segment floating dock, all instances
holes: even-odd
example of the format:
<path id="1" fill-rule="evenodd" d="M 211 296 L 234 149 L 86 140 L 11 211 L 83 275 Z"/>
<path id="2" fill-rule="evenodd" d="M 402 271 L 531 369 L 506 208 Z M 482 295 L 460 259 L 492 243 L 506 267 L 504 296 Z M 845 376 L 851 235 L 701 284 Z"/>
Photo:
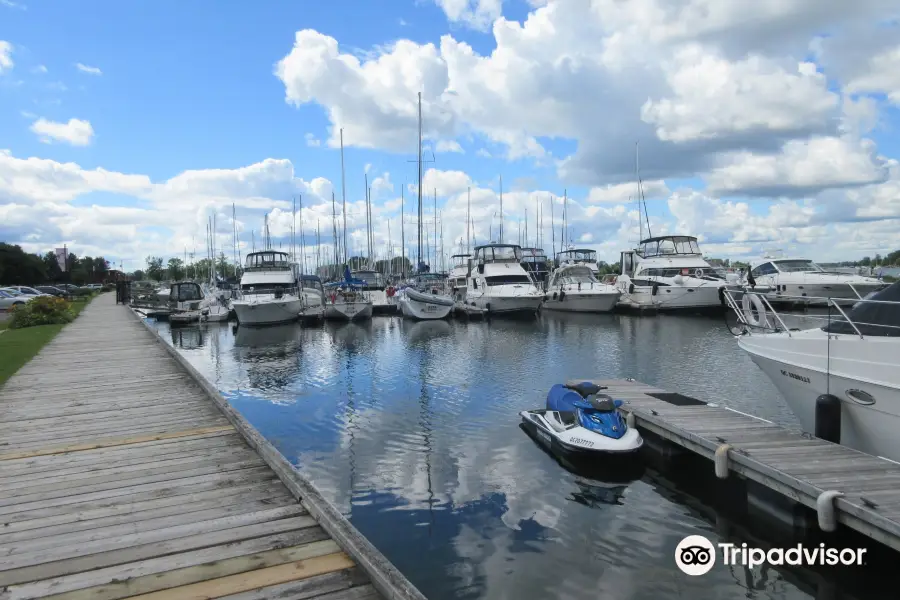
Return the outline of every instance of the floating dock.
<path id="1" fill-rule="evenodd" d="M 226 402 L 217 391 L 125 306 L 115 304 L 115 294 L 101 294 L 75 320 L 0 389 L 0 600 L 39 598 L 109 600 L 132 597 L 166 600 L 227 597 L 231 600 L 314 597 L 319 600 L 424 600 L 423 596 L 287 461 Z"/>
<path id="2" fill-rule="evenodd" d="M 741 479 L 753 482 L 787 501 L 804 506 L 812 511 L 817 526 L 824 531 L 833 531 L 839 524 L 895 550 L 900 550 L 900 464 L 867 454 L 802 433 L 794 432 L 766 420 L 715 404 L 660 389 L 632 380 L 586 379 L 607 388 L 603 393 L 625 402 L 621 409 L 626 414 L 629 424 L 672 447 L 710 459 L 709 467 L 719 479 Z"/>

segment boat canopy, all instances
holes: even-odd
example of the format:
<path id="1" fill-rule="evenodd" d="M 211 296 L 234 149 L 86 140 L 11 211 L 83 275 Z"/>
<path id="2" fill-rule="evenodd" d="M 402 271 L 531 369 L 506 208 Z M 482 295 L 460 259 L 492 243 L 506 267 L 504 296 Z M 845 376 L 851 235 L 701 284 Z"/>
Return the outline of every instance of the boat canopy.
<path id="1" fill-rule="evenodd" d="M 587 249 L 570 249 L 557 253 L 557 260 L 563 262 L 567 261 L 597 263 L 597 253 L 595 250 Z"/>
<path id="2" fill-rule="evenodd" d="M 555 274 L 555 282 L 560 283 L 598 282 L 589 266 L 577 265 L 566 265 L 559 268 Z"/>
<path id="3" fill-rule="evenodd" d="M 179 302 L 202 300 L 204 296 L 200 285 L 194 282 L 180 282 L 171 284 L 169 292 L 169 297 L 170 301 Z"/>
<path id="4" fill-rule="evenodd" d="M 645 258 L 664 255 L 700 255 L 701 253 L 696 237 L 690 236 L 662 236 L 644 239 L 640 244 L 640 255 Z"/>
<path id="5" fill-rule="evenodd" d="M 491 245 L 477 246 L 475 249 L 475 257 L 477 262 L 481 264 L 489 262 L 521 262 L 523 258 L 523 252 L 521 247 L 517 245 L 505 244 L 489 244 Z"/>
<path id="6" fill-rule="evenodd" d="M 830 333 L 857 335 L 854 324 L 862 335 L 874 337 L 900 337 L 900 282 L 896 282 L 888 287 L 874 294 L 865 301 L 857 302 L 847 314 L 849 321 L 838 315 L 835 321 L 821 329 Z"/>
<path id="7" fill-rule="evenodd" d="M 290 269 L 289 255 L 283 252 L 270 250 L 266 251 L 256 252 L 247 255 L 245 259 L 245 271 L 260 270 L 279 270 Z"/>

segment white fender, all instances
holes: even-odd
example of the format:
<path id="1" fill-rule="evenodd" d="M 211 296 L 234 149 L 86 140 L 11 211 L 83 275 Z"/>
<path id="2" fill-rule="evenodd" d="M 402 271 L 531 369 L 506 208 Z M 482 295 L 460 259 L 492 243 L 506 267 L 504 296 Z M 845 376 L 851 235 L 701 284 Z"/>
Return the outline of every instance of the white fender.
<path id="1" fill-rule="evenodd" d="M 742 307 L 743 315 L 748 324 L 758 327 L 764 328 L 768 328 L 769 324 L 764 305 L 758 296 L 754 293 L 744 292 L 742 300 Z M 753 312 L 754 308 L 758 316 L 754 316 Z"/>
<path id="2" fill-rule="evenodd" d="M 726 443 L 721 445 L 716 449 L 714 458 L 715 472 L 717 478 L 722 479 L 726 479 L 728 476 L 728 452 L 731 448 L 731 445 Z"/>
<path id="3" fill-rule="evenodd" d="M 832 490 L 823 492 L 817 497 L 816 506 L 819 527 L 822 531 L 829 532 L 835 531 L 837 524 L 833 500 L 836 498 L 845 496 L 842 492 Z"/>
<path id="4" fill-rule="evenodd" d="M 625 416 L 625 421 L 627 428 L 631 429 L 635 428 L 635 418 L 633 412 L 628 412 Z"/>

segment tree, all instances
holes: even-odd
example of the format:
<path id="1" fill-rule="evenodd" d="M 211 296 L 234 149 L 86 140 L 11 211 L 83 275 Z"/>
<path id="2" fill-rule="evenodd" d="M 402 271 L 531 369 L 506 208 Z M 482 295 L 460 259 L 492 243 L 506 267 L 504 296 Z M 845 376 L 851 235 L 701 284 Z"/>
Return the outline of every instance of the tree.
<path id="1" fill-rule="evenodd" d="M 54 251 L 48 251 L 42 258 L 45 268 L 47 279 L 52 282 L 57 282 L 62 279 L 63 273 L 56 255 Z"/>
<path id="2" fill-rule="evenodd" d="M 132 272 L 130 276 L 133 281 L 140 281 L 144 279 L 145 277 L 145 272 L 139 269 Z"/>
<path id="3" fill-rule="evenodd" d="M 46 268 L 41 257 L 24 252 L 20 246 L 0 242 L 0 281 L 5 284 L 28 285 L 40 284 L 46 280 Z"/>
<path id="4" fill-rule="evenodd" d="M 184 276 L 184 264 L 182 259 L 172 257 L 168 260 L 167 266 L 168 278 L 175 280 L 181 280 Z"/>
<path id="5" fill-rule="evenodd" d="M 146 275 L 151 279 L 157 281 L 161 281 L 164 275 L 163 264 L 163 258 L 155 256 L 148 256 L 146 259 L 147 268 Z"/>
<path id="6" fill-rule="evenodd" d="M 109 269 L 109 262 L 102 256 L 93 258 L 93 266 L 94 276 L 97 281 L 105 281 L 108 275 Z"/>
<path id="7" fill-rule="evenodd" d="M 869 266 L 871 263 L 871 258 L 867 256 L 860 261 L 860 265 L 863 266 Z"/>

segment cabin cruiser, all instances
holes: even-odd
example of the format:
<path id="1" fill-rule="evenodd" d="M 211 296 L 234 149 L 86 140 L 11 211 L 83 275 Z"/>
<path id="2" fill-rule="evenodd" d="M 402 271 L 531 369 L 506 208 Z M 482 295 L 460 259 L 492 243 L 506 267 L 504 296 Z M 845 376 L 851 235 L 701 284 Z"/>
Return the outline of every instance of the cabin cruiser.
<path id="1" fill-rule="evenodd" d="M 545 284 L 550 271 L 550 263 L 542 248 L 523 248 L 523 260 L 522 265 L 525 270 L 530 273 L 535 282 L 542 288 Z"/>
<path id="2" fill-rule="evenodd" d="M 599 277 L 599 269 L 597 259 L 597 252 L 590 249 L 568 249 L 557 253 L 556 259 L 556 267 L 568 264 L 579 264 L 589 266 L 595 277 Z"/>
<path id="3" fill-rule="evenodd" d="M 659 310 L 706 309 L 724 306 L 723 294 L 726 283 L 719 272 L 715 270 L 703 259 L 696 237 L 675 235 L 648 238 L 642 241 L 638 249 L 621 252 L 621 274 L 616 277 L 616 285 L 621 293 L 620 304 L 627 308 L 651 308 Z"/>
<path id="4" fill-rule="evenodd" d="M 449 293 L 447 276 L 439 273 L 424 272 L 416 275 L 412 285 L 401 290 L 398 301 L 403 316 L 420 320 L 433 320 L 446 318 L 454 307 L 454 299 Z"/>
<path id="5" fill-rule="evenodd" d="M 368 298 L 372 304 L 372 310 L 373 314 L 380 314 L 395 313 L 398 308 L 393 296 L 388 295 L 386 290 L 387 286 L 384 276 L 379 272 L 372 270 L 357 270 L 351 272 L 351 277 L 361 282 L 361 289 L 367 293 Z"/>
<path id="6" fill-rule="evenodd" d="M 325 315 L 325 291 L 321 280 L 318 276 L 304 274 L 299 277 L 299 284 L 301 307 L 299 315 L 301 319 L 323 319 Z"/>
<path id="7" fill-rule="evenodd" d="M 186 324 L 199 322 L 208 312 L 208 308 L 204 307 L 205 295 L 200 285 L 194 282 L 186 281 L 171 284 L 166 295 L 169 311 L 169 320 L 172 325 Z"/>
<path id="8" fill-rule="evenodd" d="M 249 253 L 245 260 L 244 270 L 240 284 L 240 296 L 230 303 L 240 325 L 269 325 L 290 322 L 298 319 L 302 306 L 297 287 L 298 265 L 290 263 L 287 253 L 271 250 Z"/>
<path id="9" fill-rule="evenodd" d="M 451 267 L 448 282 L 453 294 L 454 301 L 458 303 L 464 303 L 466 294 L 467 279 L 469 270 L 469 264 L 470 254 L 458 254 L 450 256 Z"/>
<path id="10" fill-rule="evenodd" d="M 784 319 L 756 292 L 744 292 L 738 304 L 730 291 L 725 296 L 738 316 L 739 329 L 738 344 L 777 387 L 805 430 L 813 433 L 816 429 L 816 407 L 819 402 L 833 402 L 839 406 L 839 442 L 852 448 L 895 461 L 900 460 L 900 368 L 900 281 L 866 299 L 857 301 L 851 309 L 848 301 L 828 299 L 830 316 L 822 315 L 822 327 L 801 330 L 785 327 Z M 830 396 L 820 401 L 822 395 Z"/>
<path id="11" fill-rule="evenodd" d="M 364 281 L 352 278 L 349 268 L 345 266 L 344 280 L 328 284 L 326 291 L 325 308 L 325 319 L 348 321 L 368 319 L 372 317 L 373 311 L 373 305 L 364 289 L 366 286 Z"/>
<path id="12" fill-rule="evenodd" d="M 548 281 L 541 310 L 551 310 L 573 312 L 610 312 L 616 308 L 621 293 L 615 286 L 600 282 L 587 264 L 564 264 L 553 271 Z"/>
<path id="13" fill-rule="evenodd" d="M 489 244 L 475 247 L 475 268 L 467 279 L 466 305 L 481 310 L 488 314 L 535 314 L 543 299 L 543 294 L 538 288 L 527 271 L 522 267 L 523 255 L 521 246 L 508 244 Z"/>
<path id="14" fill-rule="evenodd" d="M 766 293 L 768 299 L 775 301 L 797 301 L 812 304 L 827 304 L 827 298 L 839 298 L 860 299 L 884 287 L 885 283 L 876 278 L 836 272 L 827 272 L 811 260 L 799 258 L 780 258 L 767 257 L 750 263 L 750 276 L 745 281 L 754 286 L 752 290 Z"/>

